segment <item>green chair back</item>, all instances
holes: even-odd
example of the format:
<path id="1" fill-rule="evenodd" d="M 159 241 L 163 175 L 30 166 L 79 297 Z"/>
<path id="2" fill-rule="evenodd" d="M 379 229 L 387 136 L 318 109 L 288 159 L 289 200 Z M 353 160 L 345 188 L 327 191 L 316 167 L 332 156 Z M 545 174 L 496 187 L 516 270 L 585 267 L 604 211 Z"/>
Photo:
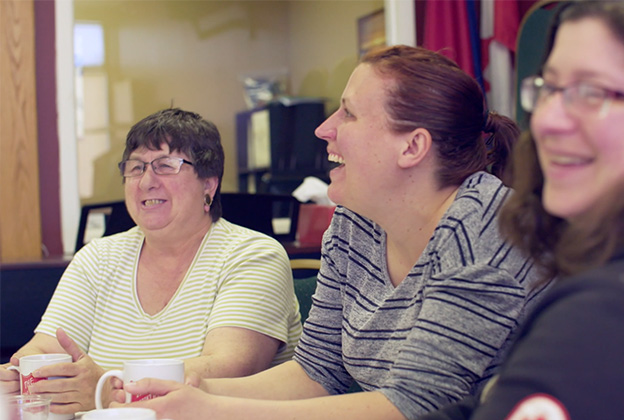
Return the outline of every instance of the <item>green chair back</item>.
<path id="1" fill-rule="evenodd" d="M 517 77 L 516 80 L 516 120 L 522 129 L 527 129 L 529 125 L 527 115 L 520 105 L 520 87 L 523 79 L 539 72 L 541 63 L 545 57 L 548 40 L 548 32 L 550 23 L 553 17 L 566 2 L 555 0 L 545 0 L 535 4 L 526 14 L 521 22 L 518 34 L 516 49 Z"/>
<path id="2" fill-rule="evenodd" d="M 311 277 L 299 278 L 294 278 L 294 285 L 295 293 L 299 303 L 302 324 L 307 319 L 310 309 L 312 305 L 312 296 L 314 293 L 316 288 L 316 284 L 317 276 L 309 276 Z"/>

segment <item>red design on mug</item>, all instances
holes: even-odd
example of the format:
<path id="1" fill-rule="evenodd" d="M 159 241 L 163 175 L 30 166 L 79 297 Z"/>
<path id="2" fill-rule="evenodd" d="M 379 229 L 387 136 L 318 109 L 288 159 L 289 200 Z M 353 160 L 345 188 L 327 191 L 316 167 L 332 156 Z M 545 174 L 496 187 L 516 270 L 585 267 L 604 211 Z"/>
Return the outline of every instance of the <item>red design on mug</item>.
<path id="1" fill-rule="evenodd" d="M 131 402 L 143 401 L 150 400 L 156 397 L 156 395 L 152 394 L 132 394 L 131 397 Z"/>
<path id="2" fill-rule="evenodd" d="M 29 395 L 31 394 L 30 390 L 30 386 L 35 383 L 39 381 L 49 379 L 45 377 L 39 378 L 37 378 L 33 377 L 32 372 L 31 374 L 25 375 L 20 375 L 21 379 L 21 384 L 22 394 L 25 395 Z"/>
<path id="3" fill-rule="evenodd" d="M 150 400 L 157 397 L 156 396 L 156 395 L 147 393 L 149 394 L 131 394 L 130 398 L 131 402 L 144 401 Z M 129 382 L 134 383 L 134 380 Z"/>

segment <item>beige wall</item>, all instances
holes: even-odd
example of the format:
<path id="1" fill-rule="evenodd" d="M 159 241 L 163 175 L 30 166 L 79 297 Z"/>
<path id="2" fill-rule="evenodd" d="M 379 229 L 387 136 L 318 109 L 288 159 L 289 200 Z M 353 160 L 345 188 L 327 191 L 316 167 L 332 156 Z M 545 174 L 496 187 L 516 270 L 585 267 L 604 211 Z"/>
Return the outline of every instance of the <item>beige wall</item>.
<path id="1" fill-rule="evenodd" d="M 384 0 L 342 1 L 291 1 L 288 21 L 290 42 L 289 47 L 289 63 L 291 71 L 291 84 L 296 93 L 303 96 L 320 96 L 328 99 L 326 106 L 327 111 L 333 111 L 339 104 L 340 97 L 351 72 L 357 64 L 358 57 L 357 20 L 361 17 L 384 8 Z"/>
<path id="2" fill-rule="evenodd" d="M 133 122 L 155 111 L 172 105 L 195 111 L 217 124 L 222 135 L 226 156 L 226 167 L 223 185 L 225 191 L 237 190 L 234 114 L 246 108 L 240 76 L 244 74 L 289 68 L 291 94 L 329 98 L 328 109 L 335 107 L 348 77 L 357 62 L 357 18 L 383 7 L 383 1 L 328 1 L 324 0 L 282 1 L 185 1 L 181 0 L 109 1 L 75 0 L 75 21 L 100 21 L 104 26 L 106 49 L 106 64 L 101 68 L 86 68 L 78 79 L 84 87 L 85 129 L 79 139 L 78 151 L 81 170 L 83 202 L 99 202 L 123 198 L 123 190 L 115 167 L 121 156 L 125 135 Z"/>

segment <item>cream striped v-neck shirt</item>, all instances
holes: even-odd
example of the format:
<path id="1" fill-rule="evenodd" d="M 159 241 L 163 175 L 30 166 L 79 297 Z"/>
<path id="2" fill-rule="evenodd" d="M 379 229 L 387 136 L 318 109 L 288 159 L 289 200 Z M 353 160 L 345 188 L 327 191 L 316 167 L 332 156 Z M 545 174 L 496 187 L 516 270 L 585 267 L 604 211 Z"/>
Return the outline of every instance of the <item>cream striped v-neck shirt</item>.
<path id="1" fill-rule="evenodd" d="M 240 327 L 259 332 L 282 342 L 273 363 L 277 364 L 290 359 L 301 333 L 301 323 L 287 254 L 281 245 L 273 238 L 220 219 L 207 234 L 185 278 L 167 306 L 157 314 L 150 316 L 141 309 L 136 291 L 136 272 L 138 259 L 144 236 L 139 228 L 135 227 L 126 232 L 92 241 L 78 252 L 64 273 L 36 332 L 54 335 L 57 328 L 62 327 L 95 362 L 105 369 L 119 368 L 124 360 L 147 358 L 190 358 L 200 356 L 207 332 L 218 327 Z"/>

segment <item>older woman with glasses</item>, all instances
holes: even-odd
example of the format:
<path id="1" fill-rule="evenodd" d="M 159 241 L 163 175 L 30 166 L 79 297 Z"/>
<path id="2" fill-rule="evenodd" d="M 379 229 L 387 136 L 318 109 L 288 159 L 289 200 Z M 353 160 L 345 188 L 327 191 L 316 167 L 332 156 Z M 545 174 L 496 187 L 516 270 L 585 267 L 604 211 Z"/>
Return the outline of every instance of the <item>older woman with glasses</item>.
<path id="1" fill-rule="evenodd" d="M 265 235 L 233 224 L 221 218 L 220 185 L 224 168 L 224 155 L 217 127 L 196 114 L 177 109 L 167 109 L 149 116 L 136 124 L 128 134 L 123 159 L 119 166 L 124 182 L 126 207 L 137 226 L 126 232 L 92 241 L 78 252 L 65 272 L 33 338 L 11 358 L 11 362 L 17 365 L 19 357 L 30 354 L 67 352 L 73 356 L 73 363 L 46 367 L 35 373 L 35 377 L 60 376 L 61 380 L 37 382 L 30 386 L 30 392 L 50 395 L 54 413 L 73 413 L 93 408 L 95 384 L 106 369 L 119 368 L 124 360 L 154 358 L 177 358 L 185 360 L 185 369 L 202 377 L 232 377 L 249 375 L 290 359 L 301 332 L 301 323 L 287 253 L 277 241 Z M 0 384 L 4 392 L 20 391 L 15 372 L 0 369 Z"/>
<path id="2" fill-rule="evenodd" d="M 560 279 L 529 318 L 498 377 L 478 401 L 467 401 L 425 418 L 429 420 L 456 419 L 491 420 L 556 420 L 583 419 L 620 420 L 624 415 L 624 400 L 622 350 L 624 346 L 624 134 L 624 2 L 587 1 L 570 3 L 555 20 L 553 41 L 540 75 L 526 80 L 522 86 L 523 107 L 531 114 L 530 129 L 521 139 L 516 150 L 516 193 L 502 210 L 501 225 L 508 238 L 541 265 L 544 280 L 557 275 Z"/>

